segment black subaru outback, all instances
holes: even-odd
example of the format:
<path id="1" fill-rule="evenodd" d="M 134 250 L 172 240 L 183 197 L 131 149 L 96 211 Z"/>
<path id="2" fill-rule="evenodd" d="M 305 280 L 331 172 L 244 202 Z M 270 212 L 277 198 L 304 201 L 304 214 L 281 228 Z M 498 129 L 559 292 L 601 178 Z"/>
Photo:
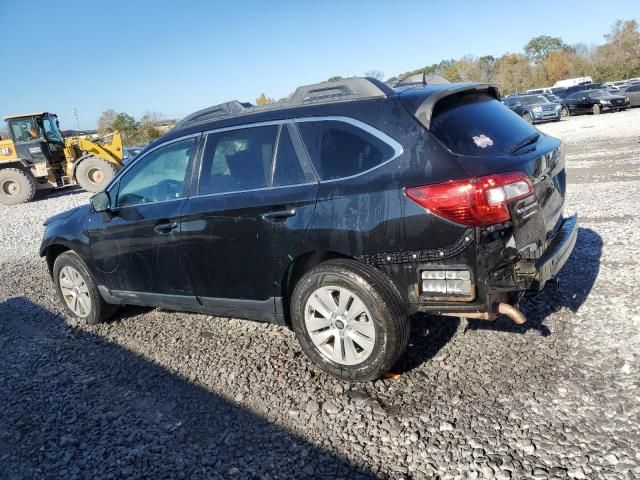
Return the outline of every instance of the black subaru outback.
<path id="1" fill-rule="evenodd" d="M 87 205 L 49 218 L 39 254 L 45 257 L 59 296 L 70 314 L 92 323 L 106 319 L 123 303 L 276 322 L 292 327 L 306 354 L 324 371 L 351 381 L 368 381 L 387 372 L 404 352 L 409 338 L 409 315 L 417 311 L 490 320 L 503 313 L 519 324 L 526 320 L 517 307 L 523 291 L 538 291 L 562 268 L 576 243 L 577 219 L 562 217 L 566 183 L 563 151 L 559 141 L 542 133 L 500 103 L 497 88 L 487 84 L 451 84 L 406 86 L 396 90 L 370 78 L 356 78 L 298 88 L 290 101 L 260 108 L 234 101 L 194 113 L 148 147 Z"/>

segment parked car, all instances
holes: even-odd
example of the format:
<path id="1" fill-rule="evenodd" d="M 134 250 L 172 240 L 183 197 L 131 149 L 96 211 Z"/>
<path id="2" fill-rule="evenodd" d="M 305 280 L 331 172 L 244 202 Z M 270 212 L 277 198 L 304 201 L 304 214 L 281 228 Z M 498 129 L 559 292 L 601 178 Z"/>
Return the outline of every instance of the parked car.
<path id="1" fill-rule="evenodd" d="M 124 148 L 123 158 L 123 162 L 124 164 L 128 163 L 137 155 L 143 150 L 145 146 L 133 146 L 135 147 L 130 147 Z"/>
<path id="2" fill-rule="evenodd" d="M 606 90 L 607 87 L 602 83 L 586 83 L 566 88 L 565 90 L 556 94 L 561 98 L 565 98 L 569 95 L 575 92 L 583 91 L 588 90 Z"/>
<path id="3" fill-rule="evenodd" d="M 569 115 L 569 111 L 565 100 L 554 94 L 540 94 L 549 101 L 553 103 L 559 104 L 561 108 L 561 117 L 568 117 Z"/>
<path id="4" fill-rule="evenodd" d="M 39 252 L 46 260 L 58 296 L 69 314 L 92 324 L 107 319 L 119 305 L 132 304 L 276 322 L 292 328 L 304 351 L 323 371 L 350 381 L 370 381 L 387 372 L 403 353 L 409 340 L 409 315 L 419 311 L 490 320 L 503 313 L 519 324 L 526 320 L 517 306 L 523 292 L 537 293 L 564 265 L 576 242 L 577 219 L 562 217 L 566 183 L 565 158 L 560 141 L 535 129 L 500 103 L 497 88 L 487 84 L 443 84 L 394 89 L 374 79 L 354 78 L 297 88 L 289 102 L 257 108 L 233 101 L 191 114 L 129 163 L 91 203 L 49 218 Z"/>
<path id="5" fill-rule="evenodd" d="M 555 88 L 551 88 L 551 93 L 557 96 L 559 96 L 567 90 L 567 87 L 553 87 Z"/>
<path id="6" fill-rule="evenodd" d="M 551 90 L 551 88 L 537 88 L 535 89 L 531 89 L 526 91 L 525 93 L 528 94 L 535 94 L 552 93 Z"/>
<path id="7" fill-rule="evenodd" d="M 504 99 L 503 103 L 529 123 L 538 123 L 546 121 L 559 121 L 561 118 L 561 104 L 550 102 L 544 95 L 522 95 L 520 96 L 511 96 Z"/>
<path id="8" fill-rule="evenodd" d="M 629 99 L 629 106 L 631 107 L 640 106 L 640 83 L 638 83 L 630 86 L 623 90 L 621 93 Z"/>
<path id="9" fill-rule="evenodd" d="M 599 114 L 603 112 L 619 110 L 624 110 L 630 106 L 629 98 L 621 95 L 614 95 L 603 89 L 597 90 L 585 90 L 573 92 L 564 98 L 565 101 L 571 115 L 583 113 L 588 113 Z"/>

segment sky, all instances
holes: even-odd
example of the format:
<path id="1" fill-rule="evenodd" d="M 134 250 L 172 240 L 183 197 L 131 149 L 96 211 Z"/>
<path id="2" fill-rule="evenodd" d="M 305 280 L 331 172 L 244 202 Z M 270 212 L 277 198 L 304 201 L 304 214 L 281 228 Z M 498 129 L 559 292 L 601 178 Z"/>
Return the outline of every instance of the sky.
<path id="1" fill-rule="evenodd" d="M 263 91 L 271 98 L 283 98 L 300 85 L 320 82 L 334 75 L 357 76 L 371 70 L 383 71 L 385 77 L 467 54 L 499 56 L 506 52 L 521 52 L 528 40 L 538 35 L 560 36 L 565 43 L 601 44 L 616 19 L 640 19 L 639 0 L 617 0 L 611 9 L 601 2 L 536 0 L 526 7 L 519 1 L 355 1 L 252 1 L 142 0 L 80 1 L 0 0 L 0 22 L 3 40 L 0 44 L 0 116 L 44 110 L 59 114 L 62 129 L 76 129 L 75 107 L 81 129 L 93 129 L 101 112 L 110 108 L 138 118 L 151 110 L 169 118 L 181 117 L 199 109 L 234 99 L 253 102 Z"/>

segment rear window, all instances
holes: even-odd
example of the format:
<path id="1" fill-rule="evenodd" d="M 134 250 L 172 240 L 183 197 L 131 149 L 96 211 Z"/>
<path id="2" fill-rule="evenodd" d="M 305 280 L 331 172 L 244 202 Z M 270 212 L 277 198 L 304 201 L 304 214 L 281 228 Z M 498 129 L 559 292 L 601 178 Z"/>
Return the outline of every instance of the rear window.
<path id="1" fill-rule="evenodd" d="M 381 139 L 352 124 L 341 121 L 328 120 L 298 122 L 298 127 L 316 171 L 322 180 L 338 179 L 355 175 L 369 170 L 390 159 L 394 154 L 394 149 Z"/>
<path id="2" fill-rule="evenodd" d="M 447 97 L 436 104 L 432 115 L 430 131 L 437 138 L 448 148 L 456 153 L 464 155 L 506 155 L 511 147 L 537 132 L 535 128 L 493 97 L 487 94 L 473 92 Z"/>

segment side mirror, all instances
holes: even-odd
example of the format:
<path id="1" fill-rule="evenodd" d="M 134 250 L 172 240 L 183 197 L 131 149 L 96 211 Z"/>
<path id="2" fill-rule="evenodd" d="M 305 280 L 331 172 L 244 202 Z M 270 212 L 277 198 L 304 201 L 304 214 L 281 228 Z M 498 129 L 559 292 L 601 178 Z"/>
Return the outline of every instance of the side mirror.
<path id="1" fill-rule="evenodd" d="M 522 106 L 521 101 L 520 103 L 519 101 L 515 103 L 516 108 L 517 107 L 521 107 Z"/>
<path id="2" fill-rule="evenodd" d="M 111 200 L 109 194 L 105 191 L 98 193 L 91 197 L 90 201 L 92 208 L 93 212 L 106 212 L 110 210 L 111 206 Z"/>

